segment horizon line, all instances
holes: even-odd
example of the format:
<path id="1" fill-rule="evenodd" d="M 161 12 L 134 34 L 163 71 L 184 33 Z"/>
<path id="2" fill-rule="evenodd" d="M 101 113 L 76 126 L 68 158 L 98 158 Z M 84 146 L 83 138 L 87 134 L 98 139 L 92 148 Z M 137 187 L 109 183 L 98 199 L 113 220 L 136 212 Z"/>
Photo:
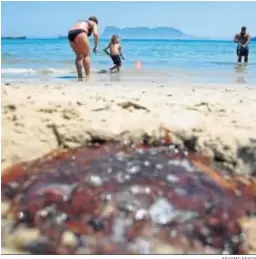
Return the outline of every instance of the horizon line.
<path id="1" fill-rule="evenodd" d="M 193 37 L 189 38 L 190 37 L 186 38 L 122 38 L 122 40 L 157 40 L 168 41 L 166 40 L 175 41 L 233 41 L 233 39 L 223 38 L 218 38 L 200 37 Z M 65 39 L 69 37 L 62 35 L 59 36 L 1 36 L 1 40 L 17 40 L 36 39 Z M 100 37 L 100 39 L 107 40 L 109 40 L 109 38 L 104 37 Z M 23 37 L 27 37 L 23 39 L 18 39 Z M 88 39 L 91 40 L 93 39 Z"/>

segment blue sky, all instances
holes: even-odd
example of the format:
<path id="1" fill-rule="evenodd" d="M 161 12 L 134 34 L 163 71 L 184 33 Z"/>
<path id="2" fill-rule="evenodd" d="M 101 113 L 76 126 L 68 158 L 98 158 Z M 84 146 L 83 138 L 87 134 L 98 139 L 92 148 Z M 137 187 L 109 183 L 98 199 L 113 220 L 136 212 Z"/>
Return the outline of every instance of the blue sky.
<path id="1" fill-rule="evenodd" d="M 246 25 L 250 33 L 256 37 L 256 20 L 255 16 L 256 2 L 154 2 L 53 2 L 36 2 L 2 2 L 1 14 L 2 24 L 2 36 L 21 36 L 26 35 L 29 37 L 51 37 L 60 34 L 66 35 L 70 27 L 78 20 L 85 19 L 91 15 L 97 16 L 100 22 L 100 32 L 102 32 L 105 26 L 113 25 L 120 27 L 125 27 L 146 26 L 150 27 L 163 26 L 169 26 L 177 28 L 186 33 L 201 37 L 206 37 L 222 39 L 229 39 L 240 29 L 241 25 Z"/>

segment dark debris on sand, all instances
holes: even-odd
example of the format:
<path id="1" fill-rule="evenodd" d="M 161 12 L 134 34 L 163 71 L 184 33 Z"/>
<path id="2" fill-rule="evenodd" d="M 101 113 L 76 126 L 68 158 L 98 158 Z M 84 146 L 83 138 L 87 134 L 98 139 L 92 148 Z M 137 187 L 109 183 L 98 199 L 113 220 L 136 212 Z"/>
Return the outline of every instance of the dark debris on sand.
<path id="1" fill-rule="evenodd" d="M 155 146 L 151 145 L 135 145 L 119 143 L 103 143 L 69 150 L 61 152 L 55 152 L 33 161 L 16 165 L 2 172 L 2 200 L 11 200 L 11 205 L 8 215 L 13 215 L 15 227 L 24 226 L 40 229 L 40 238 L 23 247 L 23 249 L 33 254 L 104 254 L 197 253 L 224 253 L 237 254 L 246 252 L 245 240 L 239 222 L 240 218 L 256 212 L 255 199 L 255 180 L 224 178 L 222 174 L 214 171 L 207 163 L 207 159 L 193 153 L 178 149 L 172 145 Z M 63 243 L 63 236 L 66 231 L 73 233 L 77 240 L 73 246 Z"/>

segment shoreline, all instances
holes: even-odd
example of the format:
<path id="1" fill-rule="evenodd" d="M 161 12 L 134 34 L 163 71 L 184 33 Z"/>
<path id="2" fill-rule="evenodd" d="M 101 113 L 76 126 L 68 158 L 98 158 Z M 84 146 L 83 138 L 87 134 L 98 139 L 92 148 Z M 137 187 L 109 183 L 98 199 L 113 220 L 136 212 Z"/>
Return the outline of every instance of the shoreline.
<path id="1" fill-rule="evenodd" d="M 178 84 L 203 84 L 207 85 L 210 83 L 216 85 L 234 85 L 245 86 L 247 85 L 253 87 L 256 85 L 256 79 L 253 75 L 252 71 L 249 71 L 247 65 L 234 63 L 232 66 L 231 70 L 209 69 L 188 69 L 180 67 L 181 68 L 169 68 L 167 67 L 159 69 L 155 69 L 152 67 L 143 66 L 143 70 L 137 71 L 134 67 L 134 63 L 123 67 L 120 74 L 112 74 L 107 71 L 111 65 L 110 62 L 108 65 L 100 66 L 97 69 L 92 67 L 92 77 L 90 82 L 95 83 L 113 82 L 114 83 L 137 83 L 141 84 L 154 82 L 155 83 Z M 68 67 L 57 68 L 53 67 L 37 68 L 2 68 L 2 80 L 6 82 L 21 82 L 19 81 L 27 82 L 36 81 L 47 82 L 60 82 L 73 83 L 77 82 L 77 74 L 72 62 Z"/>
<path id="2" fill-rule="evenodd" d="M 146 134 L 152 141 L 160 139 L 162 135 L 161 126 L 170 129 L 175 144 L 184 145 L 219 162 L 239 174 L 250 176 L 256 174 L 256 97 L 256 87 L 252 86 L 241 87 L 236 85 L 212 84 L 172 84 L 151 82 L 136 84 L 124 82 L 105 83 L 101 82 L 57 82 L 53 81 L 43 82 L 36 81 L 12 82 L 4 80 L 1 87 L 2 101 L 2 169 L 21 161 L 34 159 L 54 149 L 58 149 L 64 146 L 70 148 L 85 145 L 95 137 L 107 140 L 121 140 L 126 139 L 137 140 Z M 52 126 L 53 124 L 61 139 L 61 144 L 57 141 Z"/>

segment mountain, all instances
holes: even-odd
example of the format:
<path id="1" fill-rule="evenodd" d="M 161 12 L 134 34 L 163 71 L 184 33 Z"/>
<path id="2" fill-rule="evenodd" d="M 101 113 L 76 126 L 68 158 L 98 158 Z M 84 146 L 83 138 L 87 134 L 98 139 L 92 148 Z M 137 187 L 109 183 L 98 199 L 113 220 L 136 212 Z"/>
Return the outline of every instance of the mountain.
<path id="1" fill-rule="evenodd" d="M 256 41 L 256 37 L 252 37 L 251 40 L 252 41 Z"/>
<path id="2" fill-rule="evenodd" d="M 102 35 L 101 34 L 101 38 L 105 38 L 109 39 L 113 34 L 118 34 L 121 38 L 126 39 L 192 39 L 196 37 L 189 35 L 188 35 L 177 29 L 170 27 L 158 27 L 154 28 L 144 27 L 129 27 L 121 29 L 117 27 L 111 26 L 107 26 L 109 27 L 106 27 Z"/>

